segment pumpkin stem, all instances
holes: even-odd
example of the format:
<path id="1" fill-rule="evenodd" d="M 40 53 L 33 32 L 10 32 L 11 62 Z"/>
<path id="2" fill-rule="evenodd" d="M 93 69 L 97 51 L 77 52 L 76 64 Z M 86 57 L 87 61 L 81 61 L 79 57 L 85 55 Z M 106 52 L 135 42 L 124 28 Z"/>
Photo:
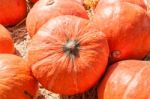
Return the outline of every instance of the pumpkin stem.
<path id="1" fill-rule="evenodd" d="M 79 50 L 79 42 L 78 44 L 77 40 L 68 40 L 64 46 L 63 47 L 63 51 L 69 56 L 78 56 Z"/>
<path id="2" fill-rule="evenodd" d="M 121 52 L 116 50 L 117 51 L 113 51 L 112 54 L 112 56 L 115 57 L 115 58 L 120 56 Z"/>
<path id="3" fill-rule="evenodd" d="M 52 5 L 54 2 L 55 4 L 54 0 L 49 0 L 47 3 L 47 5 Z"/>
<path id="4" fill-rule="evenodd" d="M 150 51 L 144 58 L 145 61 L 150 61 Z"/>
<path id="5" fill-rule="evenodd" d="M 33 99 L 33 97 L 28 91 L 24 91 L 24 94 L 28 96 L 29 96 L 30 99 Z"/>

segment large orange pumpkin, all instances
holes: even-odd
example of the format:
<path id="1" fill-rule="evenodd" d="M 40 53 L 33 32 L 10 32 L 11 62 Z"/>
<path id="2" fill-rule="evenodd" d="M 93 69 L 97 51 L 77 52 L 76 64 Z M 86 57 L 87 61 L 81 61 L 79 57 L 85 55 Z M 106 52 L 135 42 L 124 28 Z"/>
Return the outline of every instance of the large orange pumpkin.
<path id="1" fill-rule="evenodd" d="M 4 26 L 0 24 L 0 53 L 14 53 L 14 46 L 13 41 L 9 32 Z"/>
<path id="2" fill-rule="evenodd" d="M 115 61 L 126 59 L 142 59 L 149 51 L 150 53 L 150 16 L 149 18 L 145 10 L 140 6 L 133 4 L 124 2 L 122 3 L 116 3 L 108 5 L 99 5 L 98 9 L 96 9 L 96 13 L 94 18 L 93 20 L 96 25 L 101 31 L 105 33 L 108 39 L 109 47 L 110 45 L 111 58 L 114 62 Z"/>
<path id="3" fill-rule="evenodd" d="M 26 23 L 27 25 L 27 29 L 29 33 L 30 36 L 32 37 L 41 26 L 50 19 L 51 19 L 57 16 L 62 15 L 72 15 L 79 16 L 84 18 L 88 18 L 88 16 L 85 9 L 84 8 L 80 3 L 72 1 L 73 0 L 65 0 L 65 2 L 63 2 L 60 0 L 42 0 L 38 2 L 37 2 L 32 9 L 31 9 L 29 14 L 28 14 Z"/>
<path id="4" fill-rule="evenodd" d="M 17 56 L 9 54 L 0 54 L 0 99 L 33 99 L 33 98 L 36 94 L 38 88 L 36 80 L 33 77 L 31 73 L 30 66 L 21 58 Z"/>
<path id="5" fill-rule="evenodd" d="M 112 65 L 109 69 L 104 78 L 98 89 L 98 99 L 150 99 L 150 63 L 149 61 L 130 60 L 125 60 L 127 61 L 121 61 Z"/>
<path id="6" fill-rule="evenodd" d="M 47 89 L 56 93 L 64 94 L 67 95 L 71 95 L 84 92 L 85 91 L 92 87 L 98 80 L 102 75 L 106 67 L 108 58 L 109 50 L 108 46 L 107 41 L 102 33 L 89 26 L 88 21 L 88 20 L 80 18 L 80 17 L 65 15 L 67 16 L 59 16 L 53 19 L 48 21 L 45 25 L 41 27 L 37 33 L 33 38 L 30 45 L 28 47 L 28 60 L 29 62 L 32 66 L 32 70 L 33 74 L 42 85 Z"/>
<path id="7" fill-rule="evenodd" d="M 0 15 L 0 24 L 1 24 L 5 26 L 9 26 L 17 24 L 19 22 L 26 16 L 27 8 L 26 4 L 26 0 L 0 0 L 0 10 L 1 8 Z"/>

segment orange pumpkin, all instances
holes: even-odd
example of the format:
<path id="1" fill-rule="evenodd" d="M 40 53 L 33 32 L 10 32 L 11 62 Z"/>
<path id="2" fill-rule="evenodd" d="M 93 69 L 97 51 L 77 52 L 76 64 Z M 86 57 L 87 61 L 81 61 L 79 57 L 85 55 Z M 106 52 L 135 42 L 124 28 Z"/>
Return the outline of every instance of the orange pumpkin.
<path id="1" fill-rule="evenodd" d="M 38 88 L 36 80 L 33 77 L 30 70 L 30 66 L 21 58 L 17 56 L 9 54 L 0 54 L 0 98 L 3 99 L 33 99 L 33 98 L 36 94 Z"/>
<path id="2" fill-rule="evenodd" d="M 104 77 L 104 78 L 98 89 L 98 99 L 150 99 L 150 75 L 150 62 L 148 61 L 131 60 L 127 60 L 125 61 L 121 61 L 112 65 L 109 69 Z"/>
<path id="3" fill-rule="evenodd" d="M 9 32 L 4 26 L 0 24 L 0 53 L 14 53 L 14 46 L 13 41 Z"/>
<path id="4" fill-rule="evenodd" d="M 96 13 L 93 20 L 96 25 L 101 31 L 105 33 L 108 39 L 109 46 L 110 48 L 111 58 L 114 62 L 115 61 L 126 59 L 142 59 L 149 51 L 150 53 L 150 43 L 149 45 L 150 39 L 150 16 L 149 18 L 145 10 L 139 6 L 134 4 L 123 2 L 121 3 L 116 3 L 108 5 L 104 5 L 100 6 L 100 4 L 97 10 L 96 8 Z"/>
<path id="5" fill-rule="evenodd" d="M 84 18 L 88 18 L 88 16 L 85 9 L 84 8 L 80 3 L 72 1 L 73 0 L 65 0 L 65 2 L 63 2 L 60 0 L 42 0 L 38 2 L 37 2 L 32 9 L 31 9 L 29 14 L 28 14 L 26 23 L 28 32 L 31 37 L 35 34 L 40 27 L 50 19 L 54 18 L 54 17 L 62 15 L 72 15 L 79 16 Z"/>
<path id="6" fill-rule="evenodd" d="M 84 92 L 85 91 L 92 87 L 98 80 L 102 75 L 106 67 L 108 58 L 109 50 L 107 42 L 104 35 L 100 32 L 95 29 L 88 24 L 88 20 L 79 17 L 66 15 L 67 16 L 59 16 L 53 19 L 48 21 L 45 25 L 41 27 L 37 33 L 32 39 L 31 43 L 28 47 L 28 61 L 32 66 L 32 70 L 33 74 L 40 83 L 47 89 L 56 93 L 58 93 L 66 95 L 71 95 Z"/>
<path id="7" fill-rule="evenodd" d="M 26 0 L 0 0 L 0 10 L 1 8 L 0 15 L 0 24 L 4 25 L 5 26 L 11 26 L 16 24 L 22 20 L 26 15 L 27 11 Z"/>

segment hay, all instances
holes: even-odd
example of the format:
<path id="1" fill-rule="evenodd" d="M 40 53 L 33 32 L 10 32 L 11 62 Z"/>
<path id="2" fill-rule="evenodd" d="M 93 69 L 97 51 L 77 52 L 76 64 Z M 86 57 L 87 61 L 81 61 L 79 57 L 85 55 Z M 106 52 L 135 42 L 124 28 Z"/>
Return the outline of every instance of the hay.
<path id="1" fill-rule="evenodd" d="M 60 95 L 60 99 L 97 99 L 97 86 L 94 86 L 94 87 L 87 91 L 87 92 L 80 94 L 69 96 Z"/>

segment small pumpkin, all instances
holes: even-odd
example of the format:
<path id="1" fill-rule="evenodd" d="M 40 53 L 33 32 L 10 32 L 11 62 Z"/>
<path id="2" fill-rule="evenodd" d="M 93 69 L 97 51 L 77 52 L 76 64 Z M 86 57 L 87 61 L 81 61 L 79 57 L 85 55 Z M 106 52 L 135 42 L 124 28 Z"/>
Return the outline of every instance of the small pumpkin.
<path id="1" fill-rule="evenodd" d="M 149 99 L 150 97 L 150 77 L 150 63 L 149 61 L 131 60 L 124 60 L 126 61 L 121 61 L 116 63 L 111 66 L 110 67 L 107 72 L 98 88 L 98 99 Z"/>
<path id="2" fill-rule="evenodd" d="M 9 32 L 4 26 L 0 24 L 0 53 L 14 53 L 14 46 L 13 41 Z"/>
<path id="3" fill-rule="evenodd" d="M 150 52 L 150 43 L 149 45 L 150 39 L 150 17 L 148 17 L 146 10 L 145 10 L 141 7 L 137 5 L 125 2 L 121 2 L 123 3 L 116 3 L 108 5 L 104 5 L 100 6 L 100 4 L 97 10 L 96 8 L 96 13 L 93 19 L 94 24 L 96 24 L 100 30 L 105 33 L 108 40 L 109 45 L 110 49 L 111 59 L 113 61 L 117 61 L 127 59 L 143 59 L 145 55 L 149 52 Z"/>
<path id="4" fill-rule="evenodd" d="M 64 15 L 73 15 L 85 18 L 88 18 L 88 16 L 85 9 L 84 8 L 80 3 L 76 2 L 75 2 L 72 0 L 65 0 L 65 2 L 63 2 L 60 0 L 40 0 L 40 1 L 36 3 L 32 9 L 30 11 L 27 17 L 27 21 L 26 22 L 28 32 L 31 37 L 35 34 L 40 27 L 50 19 L 51 19 L 57 16 Z"/>
<path id="5" fill-rule="evenodd" d="M 0 24 L 4 25 L 5 26 L 11 26 L 16 24 L 22 20 L 24 17 L 25 19 L 25 17 L 27 13 L 27 9 L 26 0 L 0 0 L 0 10 L 1 8 L 0 15 Z"/>
<path id="6" fill-rule="evenodd" d="M 107 63 L 109 53 L 109 49 L 106 38 L 105 37 L 102 33 L 98 31 L 88 24 L 88 20 L 79 17 L 66 15 L 64 16 L 59 16 L 53 19 L 48 21 L 47 23 L 42 26 L 32 39 L 31 43 L 28 47 L 28 55 L 27 59 L 28 61 L 31 65 L 33 74 L 38 81 L 47 89 L 53 92 L 66 95 L 71 95 L 84 92 L 85 91 L 92 87 L 98 80 L 102 75 L 105 70 Z"/>
<path id="7" fill-rule="evenodd" d="M 30 66 L 20 57 L 14 55 L 8 54 L 0 54 L 0 95 L 1 99 L 33 99 L 36 94 L 38 87 L 37 81 L 35 79 L 32 75 L 31 73 Z"/>

